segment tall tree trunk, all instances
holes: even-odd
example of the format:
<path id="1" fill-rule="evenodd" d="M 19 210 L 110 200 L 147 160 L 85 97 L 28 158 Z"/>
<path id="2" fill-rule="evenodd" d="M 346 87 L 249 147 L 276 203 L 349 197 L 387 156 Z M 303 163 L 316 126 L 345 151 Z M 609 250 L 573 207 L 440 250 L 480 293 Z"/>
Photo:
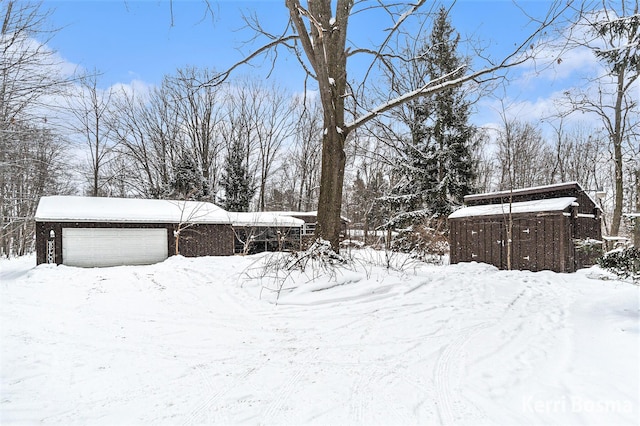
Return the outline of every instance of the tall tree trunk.
<path id="1" fill-rule="evenodd" d="M 344 98 L 347 86 L 346 66 L 347 62 L 346 39 L 349 16 L 353 4 L 353 0 L 338 0 L 335 4 L 335 15 L 331 11 L 332 1 L 328 0 L 308 1 L 308 11 L 301 7 L 299 0 L 286 0 L 286 4 L 304 50 L 316 74 L 323 111 L 323 121 L 324 129 L 321 172 L 316 233 L 317 237 L 329 241 L 334 251 L 339 249 L 342 196 L 346 158 L 344 147 L 346 136 Z M 305 26 L 304 17 L 309 18 L 309 27 Z"/>
<path id="2" fill-rule="evenodd" d="M 640 169 L 635 169 L 635 186 L 636 184 L 635 193 L 636 191 L 635 209 L 637 214 L 640 214 Z M 633 218 L 634 224 L 634 247 L 640 250 L 640 216 L 637 216 Z"/>
<path id="3" fill-rule="evenodd" d="M 344 175 L 346 160 L 346 155 L 344 151 L 344 137 L 335 130 L 324 136 L 320 188 L 316 234 L 315 235 L 330 242 L 333 249 L 338 251 L 341 228 L 341 211 Z"/>
<path id="4" fill-rule="evenodd" d="M 622 146 L 622 105 L 624 94 L 624 70 L 618 71 L 617 82 L 617 93 L 614 111 L 614 132 L 612 136 L 612 141 L 614 149 L 615 179 L 615 195 L 613 216 L 611 226 L 610 235 L 614 236 L 618 236 L 621 221 L 623 204 L 623 169 Z"/>

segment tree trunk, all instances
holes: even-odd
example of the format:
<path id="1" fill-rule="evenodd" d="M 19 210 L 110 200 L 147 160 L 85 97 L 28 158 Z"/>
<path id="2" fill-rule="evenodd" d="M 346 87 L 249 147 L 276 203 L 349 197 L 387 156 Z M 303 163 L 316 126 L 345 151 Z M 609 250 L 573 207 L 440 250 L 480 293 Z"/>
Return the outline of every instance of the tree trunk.
<path id="1" fill-rule="evenodd" d="M 316 74 L 323 111 L 323 121 L 324 129 L 320 186 L 316 232 L 315 236 L 329 241 L 334 250 L 338 252 L 341 227 L 340 218 L 346 155 L 344 149 L 347 132 L 344 119 L 345 115 L 344 101 L 347 85 L 346 66 L 347 62 L 346 41 L 347 29 L 351 8 L 354 3 L 350 0 L 338 0 L 335 4 L 335 15 L 331 11 L 332 0 L 320 0 L 308 2 L 308 11 L 301 7 L 299 0 L 286 0 L 286 5 L 290 12 L 291 19 L 297 31 L 300 42 Z M 303 16 L 309 18 L 309 28 L 305 24 Z"/>
<path id="2" fill-rule="evenodd" d="M 636 169 L 635 172 L 636 195 L 635 206 L 636 213 L 640 215 L 640 169 Z M 640 216 L 637 216 L 633 218 L 634 224 L 634 247 L 640 250 Z"/>
<path id="3" fill-rule="evenodd" d="M 344 151 L 344 138 L 335 130 L 326 134 L 323 140 L 322 162 L 317 222 L 316 232 L 316 236 L 330 242 L 333 249 L 338 252 L 341 228 L 341 213 L 343 186 L 346 159 L 346 155 Z"/>
<path id="4" fill-rule="evenodd" d="M 614 131 L 612 137 L 612 141 L 614 149 L 615 179 L 615 195 L 613 216 L 611 226 L 610 235 L 614 236 L 618 236 L 621 221 L 623 204 L 623 169 L 622 146 L 622 106 L 624 94 L 624 79 L 625 75 L 622 69 L 617 76 L 617 93 L 614 111 Z"/>

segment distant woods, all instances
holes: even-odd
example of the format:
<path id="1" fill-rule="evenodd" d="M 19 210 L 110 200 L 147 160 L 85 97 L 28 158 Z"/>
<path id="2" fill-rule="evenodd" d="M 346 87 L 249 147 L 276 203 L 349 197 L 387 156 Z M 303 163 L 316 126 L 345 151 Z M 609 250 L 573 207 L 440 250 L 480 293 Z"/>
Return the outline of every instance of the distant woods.
<path id="1" fill-rule="evenodd" d="M 54 33 L 46 31 L 47 12 L 21 2 L 3 1 L 0 5 L 1 37 L 0 98 L 0 256 L 22 255 L 33 249 L 33 217 L 40 196 L 54 194 L 79 194 L 94 196 L 186 199 L 212 201 L 231 211 L 316 210 L 318 206 L 323 135 L 323 112 L 317 92 L 291 93 L 274 83 L 247 76 L 212 85 L 216 70 L 188 67 L 178 69 L 155 87 L 115 86 L 104 89 L 97 69 L 81 77 L 64 75 L 56 70 L 55 54 L 34 39 L 45 40 Z M 630 212 L 638 209 L 640 178 L 637 101 L 630 94 L 637 74 L 637 53 L 615 56 L 609 48 L 600 58 L 610 69 L 616 83 L 623 74 L 623 86 L 599 79 L 600 95 L 607 92 L 616 96 L 589 97 L 594 92 L 566 91 L 556 114 L 543 122 L 514 118 L 506 105 L 500 113 L 502 121 L 485 126 L 473 124 L 480 98 L 491 95 L 464 84 L 413 101 L 379 115 L 348 134 L 345 144 L 346 160 L 342 212 L 365 236 L 421 224 L 442 231 L 447 214 L 462 204 L 464 194 L 577 181 L 589 192 L 602 191 L 607 229 L 617 234 L 615 211 Z M 458 52 L 459 37 L 442 9 L 430 30 L 415 36 L 414 45 L 396 52 L 406 58 L 405 69 L 386 78 L 376 89 L 388 96 L 399 95 L 427 80 L 455 72 L 470 60 Z M 604 125 L 570 119 L 573 112 L 596 111 Z M 594 26 L 598 34 L 611 40 L 621 36 L 619 26 Z"/>

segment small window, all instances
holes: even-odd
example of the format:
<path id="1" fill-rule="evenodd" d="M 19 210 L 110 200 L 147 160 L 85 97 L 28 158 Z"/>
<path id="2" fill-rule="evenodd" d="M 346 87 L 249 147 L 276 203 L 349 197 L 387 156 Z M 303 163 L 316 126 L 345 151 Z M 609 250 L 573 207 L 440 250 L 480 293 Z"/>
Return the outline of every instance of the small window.
<path id="1" fill-rule="evenodd" d="M 316 223 L 305 223 L 303 226 L 302 234 L 305 235 L 310 235 L 314 234 L 316 226 Z"/>

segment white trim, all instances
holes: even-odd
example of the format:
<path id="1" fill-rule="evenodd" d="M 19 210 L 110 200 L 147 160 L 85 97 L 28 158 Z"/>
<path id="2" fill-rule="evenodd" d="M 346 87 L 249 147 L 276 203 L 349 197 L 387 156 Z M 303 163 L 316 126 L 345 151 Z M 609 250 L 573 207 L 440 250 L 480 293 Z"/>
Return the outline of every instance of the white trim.
<path id="1" fill-rule="evenodd" d="M 577 216 L 577 217 L 584 218 L 590 218 L 595 219 L 595 215 L 591 214 L 578 213 Z"/>

